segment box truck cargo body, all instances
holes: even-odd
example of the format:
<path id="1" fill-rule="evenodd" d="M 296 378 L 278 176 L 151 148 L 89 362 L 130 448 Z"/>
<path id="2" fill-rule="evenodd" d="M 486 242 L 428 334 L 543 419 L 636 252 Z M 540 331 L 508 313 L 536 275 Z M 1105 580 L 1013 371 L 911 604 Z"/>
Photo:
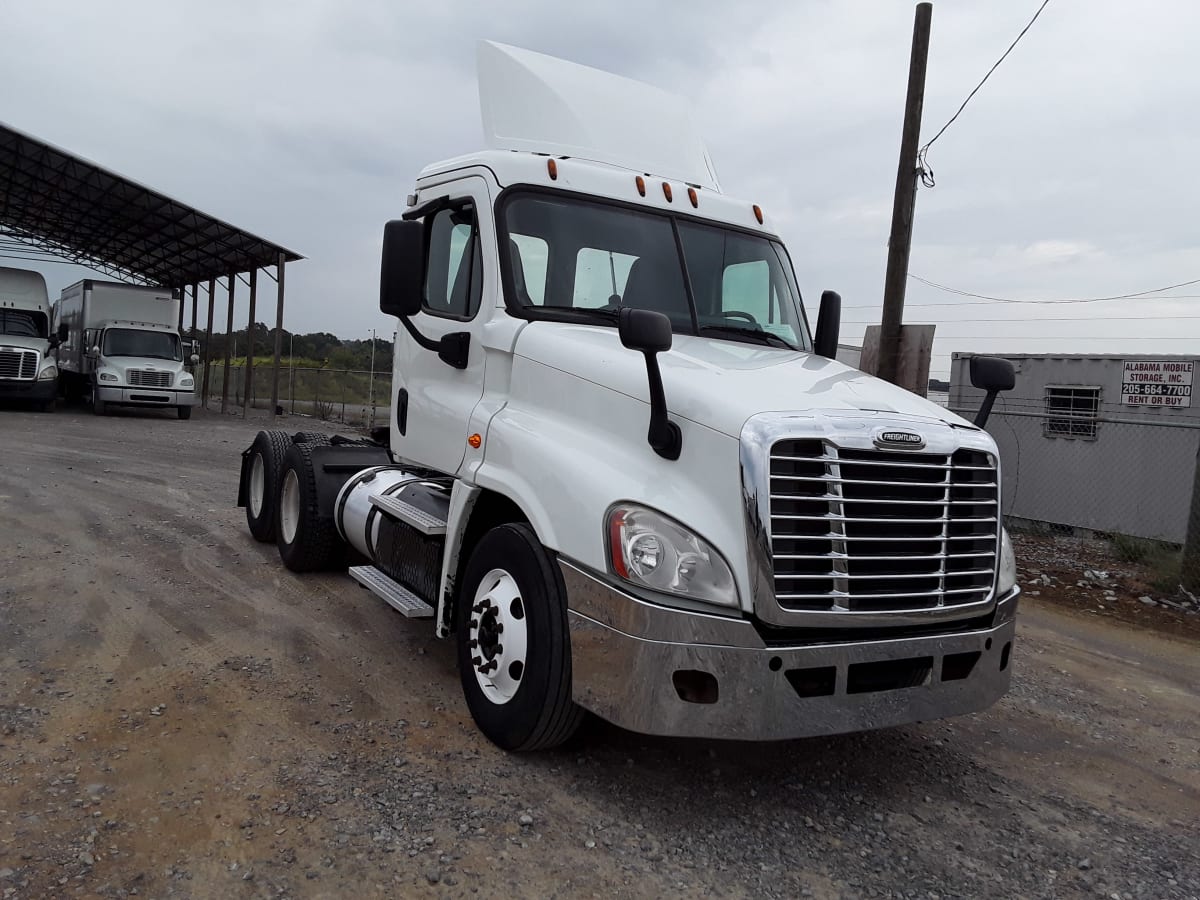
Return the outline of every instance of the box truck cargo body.
<path id="1" fill-rule="evenodd" d="M 175 407 L 180 418 L 187 418 L 197 401 L 193 375 L 185 368 L 185 348 L 177 327 L 181 301 L 171 289 L 139 286 L 84 280 L 64 289 L 55 309 L 56 323 L 67 326 L 68 338 L 59 349 L 59 364 L 68 394 L 90 398 L 95 413 L 103 414 L 109 406 Z"/>
<path id="2" fill-rule="evenodd" d="M 57 344 L 57 336 L 50 331 L 51 310 L 44 278 L 37 272 L 0 266 L 0 400 L 15 400 L 32 402 L 47 410 L 52 409 L 57 395 L 57 368 L 51 352 Z"/>

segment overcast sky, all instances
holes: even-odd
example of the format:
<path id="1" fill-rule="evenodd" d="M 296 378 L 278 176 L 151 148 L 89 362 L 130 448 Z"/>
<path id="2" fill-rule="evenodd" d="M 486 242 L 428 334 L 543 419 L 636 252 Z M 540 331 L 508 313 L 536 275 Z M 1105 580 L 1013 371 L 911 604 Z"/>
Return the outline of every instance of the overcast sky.
<path id="1" fill-rule="evenodd" d="M 789 246 L 811 315 L 822 288 L 838 289 L 845 300 L 843 340 L 856 342 L 868 321 L 878 321 L 914 5 L 900 0 L 756 3 L 705 2 L 506 3 L 289 2 L 102 3 L 0 0 L 5 46 L 0 58 L 0 119 L 307 256 L 288 270 L 288 328 L 357 337 L 395 327 L 375 310 L 381 224 L 399 214 L 421 166 L 483 145 L 474 72 L 476 40 L 493 39 L 564 57 L 656 84 L 690 99 L 726 192 L 766 207 Z M 1195 60 L 1200 4 L 1175 0 L 1131 6 L 1106 0 L 1052 0 L 1030 32 L 929 154 L 938 185 L 919 194 L 910 272 L 938 283 L 981 294 L 1024 299 L 1111 296 L 1200 278 L 1199 76 Z M 1197 353 L 1200 298 L 1022 306 L 974 301 L 909 282 L 907 322 L 938 322 L 934 375 L 946 374 L 951 351 Z M 932 136 L 1034 13 L 1039 0 L 939 0 L 934 6 L 923 135 Z M 87 273 L 65 265 L 42 266 L 52 294 Z M 245 318 L 246 289 L 239 285 L 238 318 Z M 1200 294 L 1198 284 L 1171 296 Z"/>

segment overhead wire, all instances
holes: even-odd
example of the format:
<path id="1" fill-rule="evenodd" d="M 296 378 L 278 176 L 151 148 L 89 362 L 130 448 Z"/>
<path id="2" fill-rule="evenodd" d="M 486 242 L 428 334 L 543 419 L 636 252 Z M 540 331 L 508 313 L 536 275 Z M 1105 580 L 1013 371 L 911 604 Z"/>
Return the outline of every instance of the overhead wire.
<path id="1" fill-rule="evenodd" d="M 931 146 L 949 127 L 960 115 L 971 100 L 1034 24 L 1050 1 L 1043 0 L 1037 11 L 1009 46 L 962 102 L 958 109 L 930 140 L 923 145 L 918 152 L 917 160 L 922 182 L 926 187 L 931 188 L 935 186 L 935 182 L 932 168 L 927 165 L 927 154 Z"/>

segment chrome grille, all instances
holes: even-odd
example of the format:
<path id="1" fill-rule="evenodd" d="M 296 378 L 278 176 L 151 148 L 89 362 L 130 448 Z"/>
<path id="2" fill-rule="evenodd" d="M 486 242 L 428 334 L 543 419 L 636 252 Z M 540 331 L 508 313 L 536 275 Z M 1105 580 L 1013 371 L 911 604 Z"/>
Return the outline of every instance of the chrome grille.
<path id="1" fill-rule="evenodd" d="M 0 378 L 30 380 L 34 379 L 37 373 L 38 355 L 36 351 L 4 348 L 0 350 Z"/>
<path id="2" fill-rule="evenodd" d="M 989 597 L 994 582 L 999 530 L 997 464 L 987 451 L 960 448 L 949 455 L 840 448 L 823 440 L 791 439 L 775 442 L 770 452 L 770 518 L 774 584 L 777 603 L 784 610 L 851 612 L 900 611 L 977 603 Z"/>
<path id="3" fill-rule="evenodd" d="M 140 369 L 128 369 L 127 378 L 130 386 L 165 388 L 170 387 L 172 383 L 172 373 L 165 371 L 152 371 Z"/>

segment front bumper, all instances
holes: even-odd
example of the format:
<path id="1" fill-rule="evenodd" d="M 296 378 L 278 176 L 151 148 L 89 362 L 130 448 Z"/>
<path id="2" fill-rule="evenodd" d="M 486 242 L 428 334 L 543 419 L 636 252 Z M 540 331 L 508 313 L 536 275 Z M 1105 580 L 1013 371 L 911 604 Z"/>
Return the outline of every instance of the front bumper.
<path id="1" fill-rule="evenodd" d="M 49 402 L 57 397 L 57 384 L 54 379 L 46 380 L 18 380 L 0 379 L 0 399 L 11 400 L 22 400 L 40 402 Z"/>
<path id="2" fill-rule="evenodd" d="M 561 566 L 568 597 L 574 699 L 577 703 L 618 726 L 646 734 L 749 740 L 777 740 L 873 729 L 980 711 L 996 702 L 1008 689 L 1019 588 L 1000 599 L 990 627 L 951 634 L 804 645 L 768 646 L 749 621 L 664 607 L 642 601 L 563 560 Z"/>
<path id="3" fill-rule="evenodd" d="M 166 407 L 195 406 L 199 403 L 197 394 L 191 390 L 181 390 L 150 388 L 97 385 L 98 398 L 107 404 L 146 407 Z"/>

